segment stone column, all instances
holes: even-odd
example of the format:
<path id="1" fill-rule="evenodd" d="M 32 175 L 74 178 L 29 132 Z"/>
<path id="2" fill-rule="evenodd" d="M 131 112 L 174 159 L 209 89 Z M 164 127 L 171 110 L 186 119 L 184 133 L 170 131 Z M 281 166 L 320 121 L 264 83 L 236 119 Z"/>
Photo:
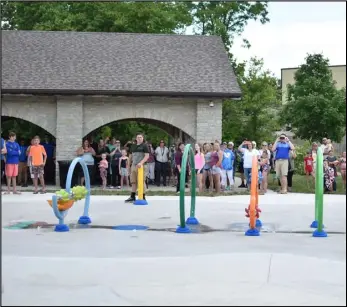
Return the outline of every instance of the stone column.
<path id="1" fill-rule="evenodd" d="M 222 135 L 222 100 L 212 100 L 213 107 L 210 100 L 198 99 L 197 102 L 196 138 L 196 141 L 200 143 L 210 142 L 214 142 L 216 140 L 221 141 Z"/>
<path id="2" fill-rule="evenodd" d="M 76 151 L 78 147 L 82 145 L 83 131 L 83 96 L 57 96 L 57 117 L 56 140 L 56 184 L 59 185 L 59 168 L 58 161 L 67 160 L 73 160 L 76 156 Z"/>

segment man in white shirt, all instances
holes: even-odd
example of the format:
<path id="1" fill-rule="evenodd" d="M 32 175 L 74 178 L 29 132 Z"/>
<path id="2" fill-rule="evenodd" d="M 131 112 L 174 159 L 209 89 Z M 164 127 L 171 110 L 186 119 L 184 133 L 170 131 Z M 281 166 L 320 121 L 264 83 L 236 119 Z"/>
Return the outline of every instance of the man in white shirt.
<path id="1" fill-rule="evenodd" d="M 166 180 L 167 172 L 169 157 L 169 151 L 167 147 L 165 146 L 165 142 L 161 139 L 159 146 L 155 149 L 156 165 L 155 163 L 156 181 L 156 186 L 160 186 L 161 177 L 163 177 L 163 186 L 166 186 Z"/>

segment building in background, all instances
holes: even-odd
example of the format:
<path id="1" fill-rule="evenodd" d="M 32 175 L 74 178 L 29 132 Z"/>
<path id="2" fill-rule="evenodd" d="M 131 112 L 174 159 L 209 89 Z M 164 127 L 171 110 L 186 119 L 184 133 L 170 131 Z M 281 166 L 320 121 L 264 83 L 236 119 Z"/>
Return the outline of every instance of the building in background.
<path id="1" fill-rule="evenodd" d="M 299 68 L 282 68 L 281 71 L 281 81 L 282 99 L 282 103 L 285 104 L 287 97 L 287 85 L 295 83 L 294 77 L 296 72 Z M 333 78 L 336 82 L 336 87 L 340 89 L 346 87 L 346 65 L 335 65 L 330 67 L 332 74 Z M 334 145 L 337 152 L 342 152 L 340 151 L 346 150 L 346 137 L 345 135 L 340 144 L 336 144 Z M 292 137 L 295 135 L 292 132 L 288 131 L 285 133 Z"/>

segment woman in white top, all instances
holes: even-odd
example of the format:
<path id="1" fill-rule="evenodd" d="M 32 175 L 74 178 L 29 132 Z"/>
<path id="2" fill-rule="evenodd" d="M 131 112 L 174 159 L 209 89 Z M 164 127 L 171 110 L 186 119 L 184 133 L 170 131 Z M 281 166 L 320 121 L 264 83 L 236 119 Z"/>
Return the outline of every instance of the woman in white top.
<path id="1" fill-rule="evenodd" d="M 260 155 L 258 150 L 254 149 L 253 148 L 252 143 L 248 141 L 244 141 L 239 147 L 238 149 L 243 155 L 243 164 L 245 179 L 246 177 L 247 186 L 249 189 L 251 180 L 252 164 L 253 156 L 256 155 L 259 160 Z M 247 145 L 247 148 L 243 148 L 244 145 Z"/>

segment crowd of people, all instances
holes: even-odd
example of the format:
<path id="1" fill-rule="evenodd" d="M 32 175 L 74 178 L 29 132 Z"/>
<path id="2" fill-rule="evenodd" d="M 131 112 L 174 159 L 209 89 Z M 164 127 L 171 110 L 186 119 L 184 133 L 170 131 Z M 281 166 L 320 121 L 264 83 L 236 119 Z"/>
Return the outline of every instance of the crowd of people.
<path id="1" fill-rule="evenodd" d="M 195 169 L 188 163 L 185 176 L 185 184 L 187 188 L 191 172 L 196 172 L 197 186 L 200 192 L 207 191 L 219 193 L 223 191 L 235 189 L 235 173 L 240 172 L 241 184 L 237 188 L 248 188 L 251 182 L 252 164 L 253 157 L 257 155 L 259 178 L 259 191 L 262 195 L 267 192 L 270 173 L 278 180 L 281 194 L 285 194 L 292 189 L 296 155 L 295 147 L 285 134 L 281 134 L 273 143 L 261 142 L 261 148 L 257 148 L 256 142 L 245 139 L 236 149 L 232 141 L 207 143 L 194 145 L 194 159 Z M 82 146 L 76 149 L 76 156 L 81 157 L 86 163 L 92 186 L 98 185 L 103 189 L 110 188 L 135 190 L 134 185 L 137 180 L 137 165 L 144 165 L 145 183 L 147 190 L 149 185 L 164 186 L 175 186 L 178 193 L 180 189 L 182 168 L 182 160 L 185 143 L 167 146 L 162 139 L 156 147 L 149 141 L 145 141 L 143 134 L 138 134 L 135 140 L 122 144 L 116 137 L 101 139 L 97 143 L 91 136 L 83 140 Z M 7 178 L 7 189 L 6 194 L 10 193 L 11 184 L 14 194 L 18 194 L 17 185 L 24 187 L 28 186 L 28 178 L 32 179 L 34 186 L 34 193 L 45 193 L 45 181 L 55 181 L 55 145 L 46 138 L 42 142 L 37 135 L 32 140 L 28 147 L 22 139 L 19 145 L 16 141 L 16 133 L 10 132 L 7 142 L 1 138 L 1 168 Z M 321 146 L 324 157 L 324 177 L 325 191 L 330 192 L 336 191 L 336 177 L 339 169 L 343 180 L 344 188 L 346 187 L 346 155 L 345 151 L 338 159 L 334 154 L 332 143 L 329 139 L 323 138 Z M 314 185 L 318 144 L 314 142 L 304 159 L 304 166 L 308 186 Z M 82 186 L 85 180 L 83 171 L 81 167 L 78 173 L 79 181 Z M 39 180 L 42 187 L 39 192 L 38 185 Z"/>

